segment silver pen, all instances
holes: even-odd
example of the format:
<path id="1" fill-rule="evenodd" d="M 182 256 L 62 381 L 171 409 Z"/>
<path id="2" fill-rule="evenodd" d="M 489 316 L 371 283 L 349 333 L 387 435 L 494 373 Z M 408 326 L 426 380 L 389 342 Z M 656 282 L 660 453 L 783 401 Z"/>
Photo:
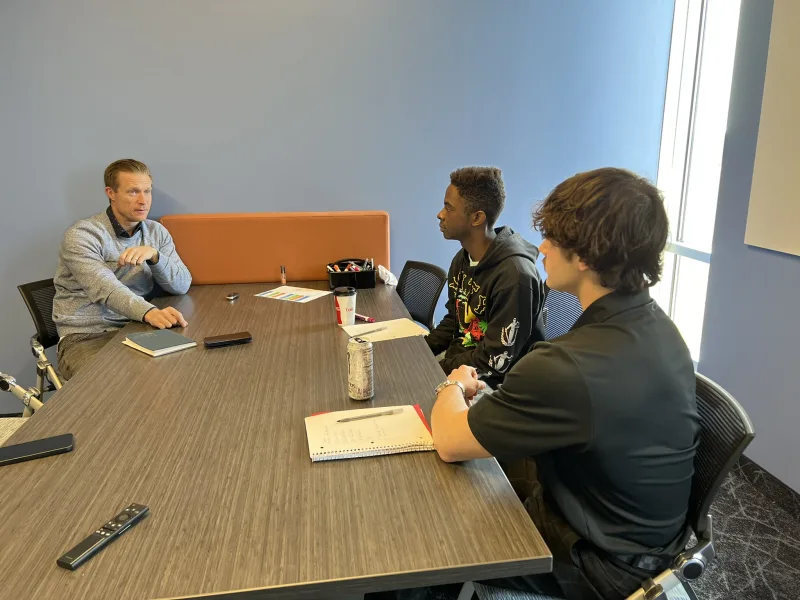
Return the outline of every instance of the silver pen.
<path id="1" fill-rule="evenodd" d="M 361 415 L 353 417 L 349 417 L 337 420 L 337 423 L 343 423 L 353 421 L 366 419 L 375 417 L 392 415 L 399 414 L 403 412 L 403 408 L 397 408 L 391 410 L 380 412 Z"/>
<path id="2" fill-rule="evenodd" d="M 362 337 L 371 334 L 379 332 L 387 329 L 386 325 L 385 327 L 381 327 L 357 334 L 352 337 Z"/>

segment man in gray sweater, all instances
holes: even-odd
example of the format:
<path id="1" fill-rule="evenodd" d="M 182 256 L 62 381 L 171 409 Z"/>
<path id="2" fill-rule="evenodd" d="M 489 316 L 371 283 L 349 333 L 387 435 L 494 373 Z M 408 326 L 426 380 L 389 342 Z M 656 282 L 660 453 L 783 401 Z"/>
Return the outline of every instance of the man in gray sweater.
<path id="1" fill-rule="evenodd" d="M 144 298 L 153 292 L 156 284 L 169 294 L 186 294 L 191 284 L 191 275 L 177 254 L 170 234 L 160 223 L 147 219 L 152 199 L 152 179 L 147 165 L 132 159 L 123 159 L 110 164 L 105 171 L 105 191 L 110 203 L 106 211 L 75 223 L 66 232 L 62 242 L 57 270 L 54 279 L 56 291 L 53 306 L 53 319 L 59 332 L 58 363 L 61 374 L 68 380 L 100 351 L 129 320 L 142 321 L 160 329 L 188 325 L 181 313 L 172 307 L 158 309 Z"/>

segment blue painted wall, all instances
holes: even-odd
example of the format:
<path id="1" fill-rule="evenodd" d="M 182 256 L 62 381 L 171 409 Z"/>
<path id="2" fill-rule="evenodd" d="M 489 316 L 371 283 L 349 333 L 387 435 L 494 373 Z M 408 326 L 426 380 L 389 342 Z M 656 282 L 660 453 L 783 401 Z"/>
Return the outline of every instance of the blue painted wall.
<path id="1" fill-rule="evenodd" d="M 76 219 L 105 209 L 101 171 L 113 159 L 132 156 L 149 163 L 156 181 L 153 215 L 178 212 L 382 209 L 391 213 L 393 268 L 398 273 L 406 259 L 415 258 L 447 266 L 458 247 L 441 239 L 435 220 L 451 169 L 468 164 L 495 164 L 504 170 L 509 202 L 501 221 L 538 239 L 529 229 L 531 205 L 562 179 L 578 171 L 605 165 L 623 165 L 655 179 L 673 6 L 672 0 L 503 0 L 402 0 L 271 0 L 105 2 L 101 0 L 34 0 L 0 3 L 0 176 L 3 225 L 0 233 L 0 367 L 31 383 L 33 368 L 26 344 L 33 329 L 15 285 L 53 275 L 61 232 Z M 0 411 L 13 405 L 10 397 L 0 398 Z"/>
<path id="2" fill-rule="evenodd" d="M 796 490 L 800 491 L 800 438 L 796 433 L 800 420 L 800 373 L 797 346 L 800 339 L 797 299 L 800 294 L 800 258 L 744 245 L 744 235 L 753 171 L 769 42 L 773 2 L 769 0 L 744 0 L 742 4 L 727 134 L 724 150 L 700 363 L 699 370 L 722 384 L 743 404 L 754 422 L 758 434 L 746 454 Z"/>

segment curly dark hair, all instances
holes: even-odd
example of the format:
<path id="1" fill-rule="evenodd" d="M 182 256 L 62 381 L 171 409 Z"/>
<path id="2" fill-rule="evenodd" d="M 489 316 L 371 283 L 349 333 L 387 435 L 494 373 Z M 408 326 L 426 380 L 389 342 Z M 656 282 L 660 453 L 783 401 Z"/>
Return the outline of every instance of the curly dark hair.
<path id="1" fill-rule="evenodd" d="M 504 207 L 505 201 L 505 192 L 501 169 L 494 167 L 465 167 L 453 171 L 450 175 L 451 184 L 458 190 L 459 194 L 464 200 L 468 214 L 482 211 L 486 216 L 486 221 L 489 228 L 493 227 Z"/>
<path id="2" fill-rule="evenodd" d="M 668 221 L 661 192 L 646 179 L 628 171 L 616 168 L 603 168 L 575 175 L 559 184 L 533 212 L 533 224 L 550 242 L 571 253 L 575 253 L 587 266 L 598 274 L 602 285 L 626 294 L 634 294 L 654 285 L 660 280 L 662 269 L 662 254 L 668 238 Z"/>

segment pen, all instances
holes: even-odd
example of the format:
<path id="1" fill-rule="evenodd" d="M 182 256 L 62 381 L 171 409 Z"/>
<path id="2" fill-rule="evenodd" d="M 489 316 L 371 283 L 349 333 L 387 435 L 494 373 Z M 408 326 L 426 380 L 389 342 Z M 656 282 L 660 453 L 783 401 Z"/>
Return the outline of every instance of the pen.
<path id="1" fill-rule="evenodd" d="M 284 285 L 286 284 L 286 270 L 285 265 L 281 265 L 281 284 Z"/>
<path id="2" fill-rule="evenodd" d="M 328 272 L 332 273 L 335 272 L 331 265 L 327 265 L 327 268 Z"/>
<path id="3" fill-rule="evenodd" d="M 353 337 L 361 337 L 374 333 L 382 331 L 387 329 L 386 325 L 383 327 L 377 328 L 366 332 L 362 332 Z"/>
<path id="4" fill-rule="evenodd" d="M 392 415 L 399 414 L 403 412 L 403 408 L 398 408 L 390 410 L 376 413 L 372 413 L 353 417 L 349 417 L 337 420 L 337 423 L 343 423 L 353 421 L 366 419 L 375 417 Z"/>
<path id="5" fill-rule="evenodd" d="M 339 266 L 338 265 L 334 265 L 333 268 L 335 272 L 341 272 L 341 270 Z"/>
<path id="6" fill-rule="evenodd" d="M 360 321 L 363 321 L 369 323 L 375 323 L 377 319 L 356 313 L 355 318 Z"/>

